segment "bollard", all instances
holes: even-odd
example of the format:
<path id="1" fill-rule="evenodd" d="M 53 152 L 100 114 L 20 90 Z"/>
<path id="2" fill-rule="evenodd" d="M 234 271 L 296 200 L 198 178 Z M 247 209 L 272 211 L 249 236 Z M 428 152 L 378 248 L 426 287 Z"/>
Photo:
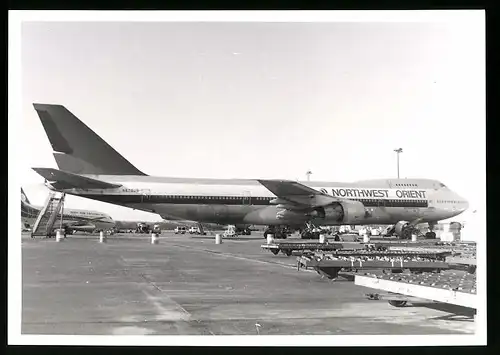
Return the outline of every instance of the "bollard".
<path id="1" fill-rule="evenodd" d="M 101 243 L 105 243 L 106 241 L 106 237 L 103 231 L 100 231 L 99 238 L 99 242 Z"/>
<path id="2" fill-rule="evenodd" d="M 365 233 L 363 236 L 363 243 L 369 243 L 370 241 L 370 235 L 369 237 L 368 233 Z"/>
<path id="3" fill-rule="evenodd" d="M 222 239 L 220 234 L 216 234 L 215 237 L 215 244 L 222 244 Z"/>
<path id="4" fill-rule="evenodd" d="M 64 237 L 63 236 L 60 229 L 57 229 L 56 232 L 56 242 L 58 242 L 62 241 Z"/>
<path id="5" fill-rule="evenodd" d="M 154 244 L 158 244 L 159 242 L 159 238 L 158 234 L 154 233 L 152 233 L 151 236 L 151 243 Z"/>
<path id="6" fill-rule="evenodd" d="M 416 242 L 417 240 L 417 235 L 416 234 L 412 234 L 411 236 L 411 240 L 412 242 Z"/>
<path id="7" fill-rule="evenodd" d="M 327 241 L 326 235 L 325 234 L 321 234 L 319 237 L 319 243 L 326 243 Z"/>
<path id="8" fill-rule="evenodd" d="M 274 241 L 274 235 L 272 234 L 267 234 L 267 244 L 272 244 Z"/>

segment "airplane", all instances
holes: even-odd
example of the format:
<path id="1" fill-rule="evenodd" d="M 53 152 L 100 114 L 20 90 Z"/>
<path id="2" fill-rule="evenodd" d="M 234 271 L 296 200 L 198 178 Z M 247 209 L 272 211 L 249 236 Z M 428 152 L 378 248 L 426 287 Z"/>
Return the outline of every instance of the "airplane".
<path id="1" fill-rule="evenodd" d="M 264 236 L 272 232 L 278 238 L 286 238 L 285 230 L 291 228 L 298 229 L 320 225 L 358 225 L 381 224 L 394 225 L 393 232 L 401 238 L 409 239 L 418 223 L 429 223 L 428 238 L 436 238 L 432 228 L 438 221 L 458 215 L 468 208 L 468 202 L 440 181 L 420 178 L 362 180 L 355 182 L 303 182 L 287 180 L 184 178 L 150 176 L 139 170 L 62 105 L 33 103 L 53 149 L 53 154 L 59 169 L 47 168 L 32 168 L 45 179 L 48 188 L 65 193 L 158 214 L 165 219 L 181 219 L 243 227 L 254 225 L 267 225 Z M 301 238 L 308 238 L 307 229 Z"/>
<path id="2" fill-rule="evenodd" d="M 63 218 L 62 222 L 65 233 L 72 233 L 76 231 L 91 232 L 102 230 L 110 230 L 115 226 L 115 222 L 109 215 L 99 212 L 87 210 L 74 209 L 64 208 L 63 213 Z M 22 188 L 21 189 L 21 217 L 24 230 L 31 230 L 42 208 L 31 204 Z M 56 225 L 59 225 L 60 215 L 59 213 L 56 220 Z"/>

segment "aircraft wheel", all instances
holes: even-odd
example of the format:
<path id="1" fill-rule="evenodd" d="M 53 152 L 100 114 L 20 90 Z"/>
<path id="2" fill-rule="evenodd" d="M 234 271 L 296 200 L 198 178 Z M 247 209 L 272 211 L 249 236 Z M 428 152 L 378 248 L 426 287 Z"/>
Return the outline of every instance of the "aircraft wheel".
<path id="1" fill-rule="evenodd" d="M 435 239 L 436 237 L 436 233 L 434 232 L 427 232 L 425 235 L 426 239 Z"/>

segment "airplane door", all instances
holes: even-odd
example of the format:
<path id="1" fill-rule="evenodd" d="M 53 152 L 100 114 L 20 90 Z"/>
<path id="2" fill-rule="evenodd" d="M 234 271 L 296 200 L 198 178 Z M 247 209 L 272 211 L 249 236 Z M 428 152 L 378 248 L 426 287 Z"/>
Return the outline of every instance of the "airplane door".
<path id="1" fill-rule="evenodd" d="M 147 202 L 151 202 L 151 190 L 149 189 L 141 189 L 141 203 Z"/>
<path id="2" fill-rule="evenodd" d="M 250 191 L 244 191 L 243 194 L 243 205 L 251 205 L 251 195 Z"/>
<path id="3" fill-rule="evenodd" d="M 387 180 L 387 183 L 390 189 L 394 188 L 393 187 L 393 185 L 391 181 L 392 180 Z"/>

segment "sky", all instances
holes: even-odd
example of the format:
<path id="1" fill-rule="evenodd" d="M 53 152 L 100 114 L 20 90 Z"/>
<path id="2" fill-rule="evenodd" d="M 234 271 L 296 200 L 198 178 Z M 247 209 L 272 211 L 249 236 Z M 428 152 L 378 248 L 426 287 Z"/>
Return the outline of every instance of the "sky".
<path id="1" fill-rule="evenodd" d="M 332 181 L 351 181 L 397 177 L 395 148 L 404 148 L 400 158 L 400 176 L 438 179 L 471 202 L 471 210 L 485 210 L 485 64 L 484 22 L 450 21 L 445 18 L 431 21 L 409 22 L 79 22 L 25 21 L 22 25 L 21 39 L 22 107 L 21 128 L 23 144 L 18 147 L 20 182 L 32 203 L 42 205 L 48 193 L 41 178 L 31 167 L 57 167 L 47 138 L 32 103 L 55 103 L 64 105 L 139 169 L 150 175 L 182 177 L 306 179 L 305 171 L 312 170 L 311 180 Z M 66 207 L 99 210 L 118 220 L 158 220 L 160 216 L 69 195 Z"/>

